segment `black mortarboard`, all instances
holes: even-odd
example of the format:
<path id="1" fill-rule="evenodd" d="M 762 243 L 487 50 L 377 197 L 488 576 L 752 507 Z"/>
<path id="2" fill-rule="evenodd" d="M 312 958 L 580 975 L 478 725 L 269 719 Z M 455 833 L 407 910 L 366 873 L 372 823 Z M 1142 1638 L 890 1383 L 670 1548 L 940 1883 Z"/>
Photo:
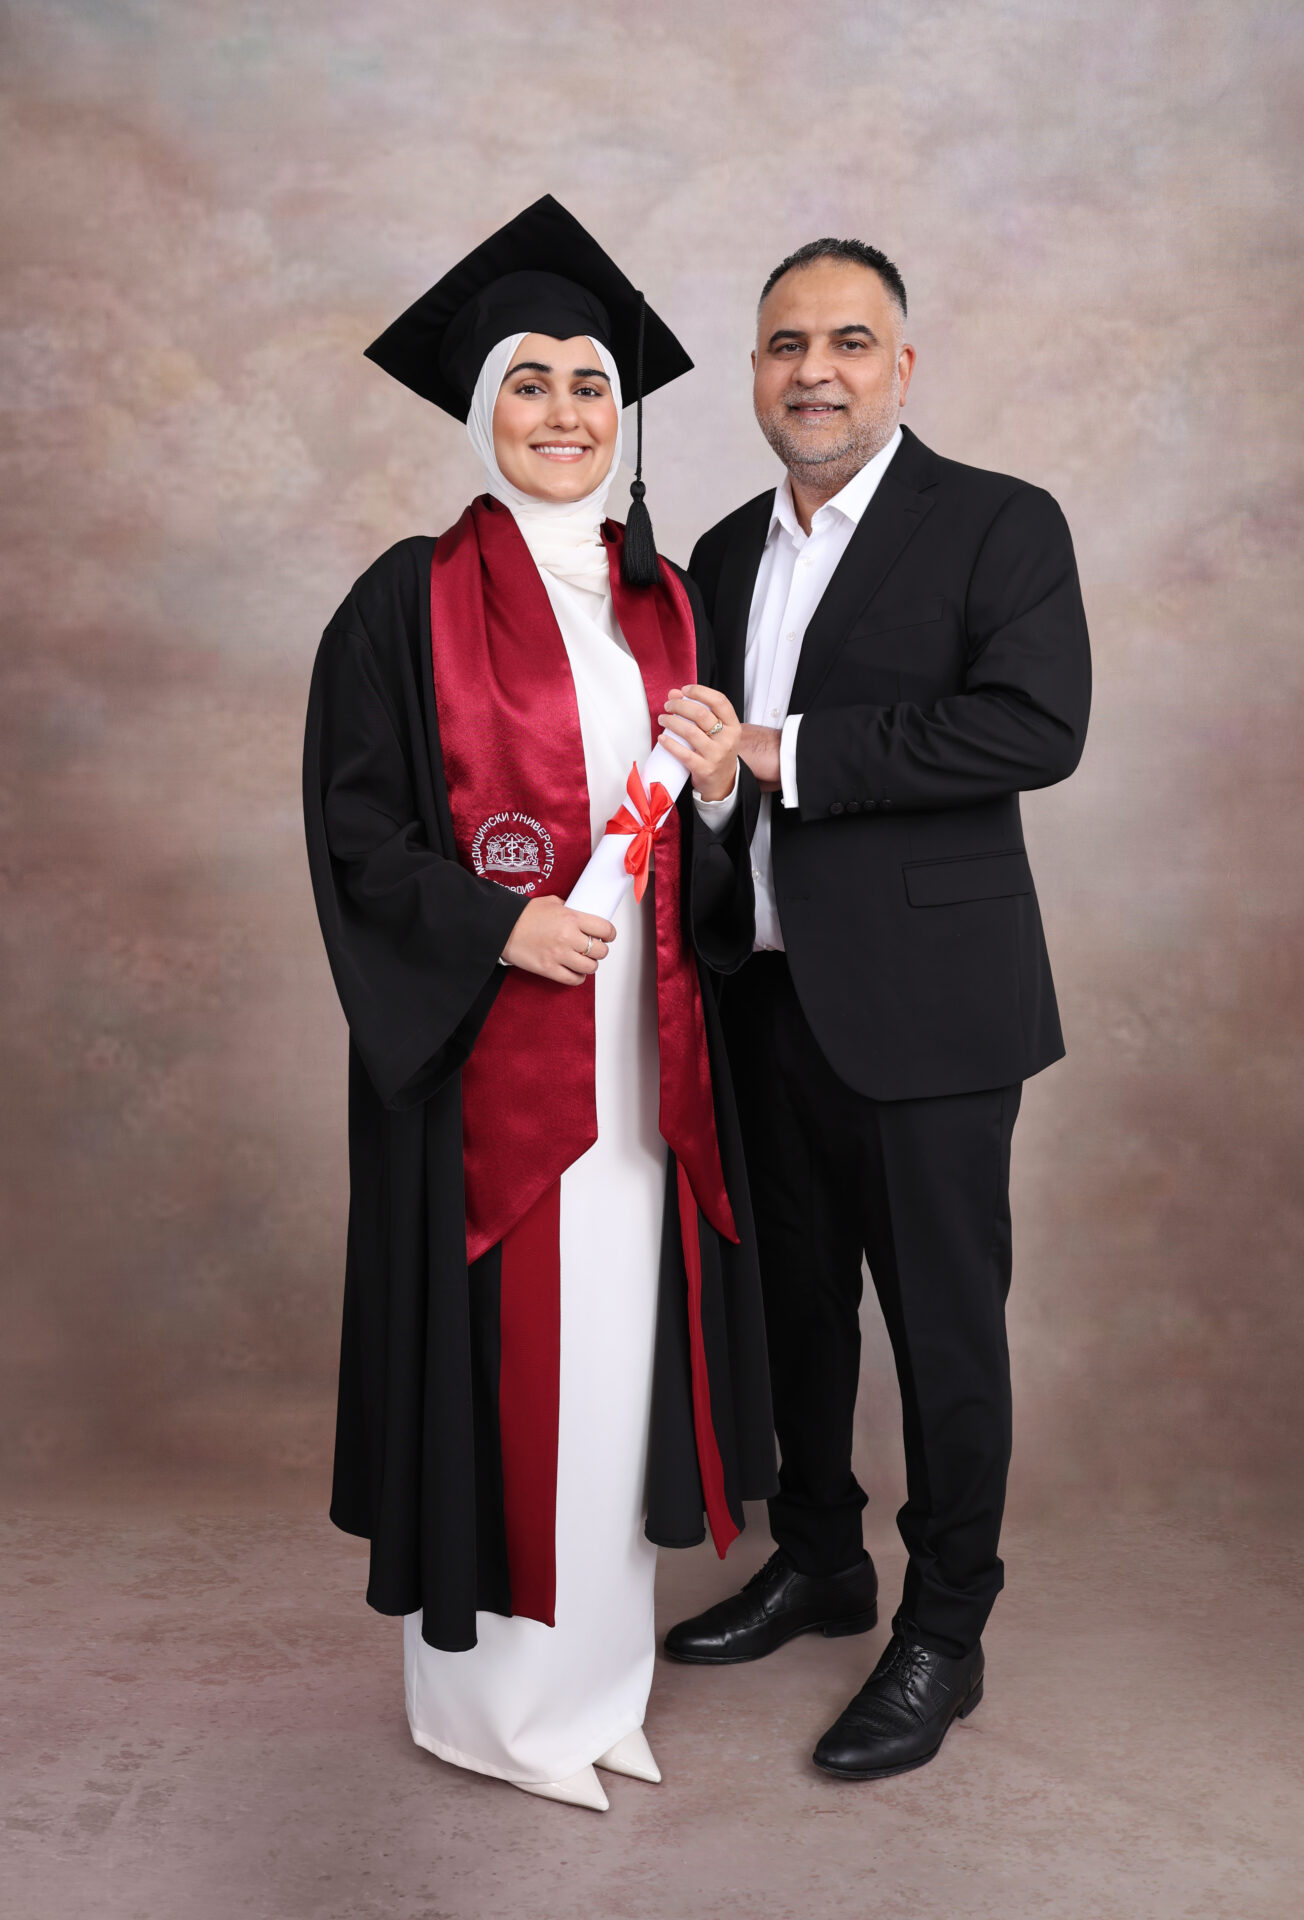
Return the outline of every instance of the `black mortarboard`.
<path id="1" fill-rule="evenodd" d="M 644 544 L 641 466 L 641 404 L 643 397 L 690 370 L 693 364 L 682 346 L 597 241 L 551 195 L 545 195 L 475 248 L 411 306 L 366 349 L 367 357 L 415 392 L 464 422 L 482 363 L 495 343 L 516 332 L 538 332 L 562 339 L 582 335 L 598 340 L 611 351 L 620 374 L 623 398 L 638 407 L 638 442 L 633 504 L 626 528 L 626 573 L 646 574 L 650 563 L 638 553 Z M 655 578 L 655 549 L 650 564 Z"/>
<path id="2" fill-rule="evenodd" d="M 464 422 L 481 365 L 495 343 L 515 332 L 542 332 L 557 338 L 596 335 L 615 357 L 626 401 L 633 405 L 639 394 L 637 359 L 642 297 L 601 246 L 551 195 L 545 195 L 475 248 L 368 346 L 366 356 L 415 392 Z M 691 369 L 693 363 L 664 322 L 649 307 L 644 318 L 642 394 L 647 395 Z"/>

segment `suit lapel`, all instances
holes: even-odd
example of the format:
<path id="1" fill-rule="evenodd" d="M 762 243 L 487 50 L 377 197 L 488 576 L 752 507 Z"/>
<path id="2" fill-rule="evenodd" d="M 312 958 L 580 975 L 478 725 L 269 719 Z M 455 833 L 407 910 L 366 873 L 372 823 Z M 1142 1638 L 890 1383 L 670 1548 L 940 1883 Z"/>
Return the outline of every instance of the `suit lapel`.
<path id="1" fill-rule="evenodd" d="M 817 693 L 857 617 L 872 598 L 936 502 L 937 462 L 907 428 L 902 444 L 875 491 L 807 627 L 789 705 L 791 713 L 803 712 Z"/>
<path id="2" fill-rule="evenodd" d="M 723 558 L 716 597 L 713 627 L 722 689 L 739 714 L 744 713 L 745 650 L 752 596 L 764 548 L 772 510 L 773 493 L 755 500 L 740 530 L 731 541 Z"/>

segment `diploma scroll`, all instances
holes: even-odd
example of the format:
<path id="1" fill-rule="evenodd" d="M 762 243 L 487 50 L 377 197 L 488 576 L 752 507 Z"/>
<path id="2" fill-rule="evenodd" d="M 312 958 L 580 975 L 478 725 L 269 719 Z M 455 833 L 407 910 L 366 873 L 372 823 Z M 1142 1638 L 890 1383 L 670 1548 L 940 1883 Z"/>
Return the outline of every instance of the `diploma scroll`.
<path id="1" fill-rule="evenodd" d="M 636 836 L 630 833 L 607 832 L 599 843 L 565 903 L 571 908 L 611 920 L 635 879 L 626 866 L 626 856 Z M 669 796 L 672 806 L 688 779 L 688 769 L 659 744 L 654 747 L 639 772 L 645 793 L 651 794 L 655 782 L 659 783 Z"/>

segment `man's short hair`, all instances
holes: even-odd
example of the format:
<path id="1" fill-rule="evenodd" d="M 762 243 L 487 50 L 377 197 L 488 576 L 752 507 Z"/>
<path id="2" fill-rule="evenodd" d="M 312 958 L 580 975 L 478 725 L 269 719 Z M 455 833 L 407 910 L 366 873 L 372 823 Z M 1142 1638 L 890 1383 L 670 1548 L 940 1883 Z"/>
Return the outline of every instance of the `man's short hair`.
<path id="1" fill-rule="evenodd" d="M 880 250 L 858 240 L 827 237 L 807 243 L 786 257 L 770 274 L 761 292 L 758 311 L 778 281 L 789 272 L 824 258 L 842 259 L 864 266 L 876 273 L 900 308 L 903 318 L 907 312 L 907 296 L 903 278 L 894 263 Z"/>

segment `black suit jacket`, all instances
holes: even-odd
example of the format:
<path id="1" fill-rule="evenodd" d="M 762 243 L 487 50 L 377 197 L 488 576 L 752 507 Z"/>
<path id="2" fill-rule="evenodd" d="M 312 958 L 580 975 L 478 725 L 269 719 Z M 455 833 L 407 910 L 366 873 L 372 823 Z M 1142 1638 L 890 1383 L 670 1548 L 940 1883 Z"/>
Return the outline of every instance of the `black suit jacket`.
<path id="1" fill-rule="evenodd" d="M 1064 1050 L 1044 936 L 1021 828 L 1019 793 L 1064 779 L 1082 755 L 1091 692 L 1088 638 L 1069 530 L 1057 503 L 1043 489 L 935 456 L 908 429 L 806 630 L 789 710 L 803 715 L 797 749 L 798 808 L 772 801 L 773 879 L 789 964 L 804 1013 L 833 1067 L 854 1089 L 877 1099 L 897 1099 L 967 1092 L 1020 1081 L 1060 1057 Z M 742 712 L 747 621 L 774 498 L 766 491 L 703 535 L 689 562 L 715 631 L 723 689 Z"/>

